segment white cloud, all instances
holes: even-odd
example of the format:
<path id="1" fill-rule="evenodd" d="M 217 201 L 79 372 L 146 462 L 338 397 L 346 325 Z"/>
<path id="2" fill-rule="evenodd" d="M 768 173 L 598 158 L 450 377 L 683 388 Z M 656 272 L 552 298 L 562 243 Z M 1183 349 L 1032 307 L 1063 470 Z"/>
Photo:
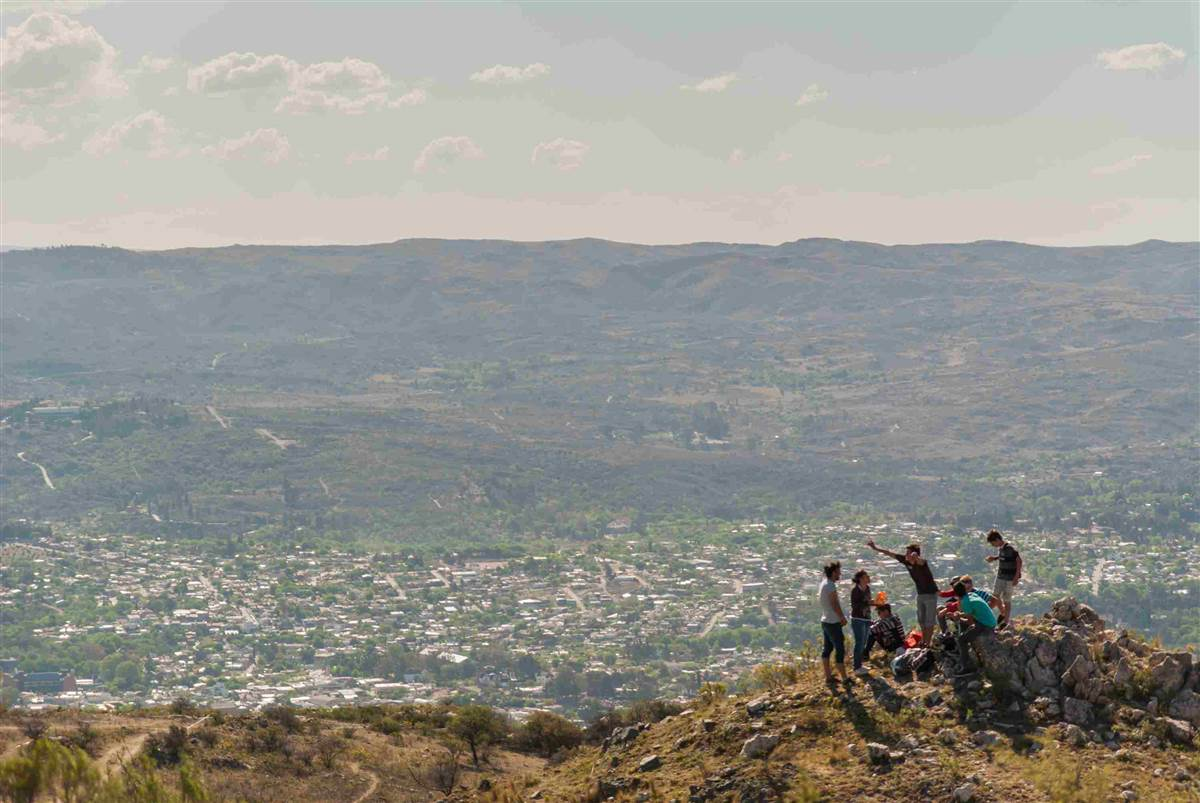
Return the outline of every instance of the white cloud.
<path id="1" fill-rule="evenodd" d="M 1097 166 L 1090 171 L 1092 175 L 1109 175 L 1127 171 L 1136 168 L 1140 163 L 1152 159 L 1152 154 L 1137 154 L 1108 165 Z"/>
<path id="2" fill-rule="evenodd" d="M 717 93 L 722 92 L 730 86 L 737 78 L 737 74 L 731 72 L 707 78 L 691 85 L 681 85 L 680 89 L 704 93 Z"/>
<path id="3" fill-rule="evenodd" d="M 543 161 L 561 171 L 571 171 L 581 166 L 590 148 L 589 144 L 579 141 L 559 137 L 553 140 L 542 142 L 536 145 L 532 153 L 531 163 L 536 165 L 539 161 Z"/>
<path id="4" fill-rule="evenodd" d="M 424 147 L 413 163 L 414 172 L 423 173 L 432 170 L 441 171 L 458 160 L 481 160 L 485 155 L 482 149 L 477 146 L 469 136 L 443 136 L 432 141 Z"/>
<path id="5" fill-rule="evenodd" d="M 360 162 L 372 162 L 385 161 L 390 158 L 390 147 L 385 145 L 378 148 L 374 151 L 360 152 L 350 152 L 345 158 L 345 165 L 351 165 Z"/>
<path id="6" fill-rule="evenodd" d="M 857 167 L 865 169 L 873 169 L 888 166 L 892 163 L 892 155 L 888 153 L 875 158 L 857 161 Z"/>
<path id="7" fill-rule="evenodd" d="M 252 52 L 231 52 L 188 70 L 187 85 L 192 92 L 215 94 L 221 94 L 235 91 L 280 89 L 290 85 L 301 67 L 293 60 L 278 54 L 262 56 Z"/>
<path id="8" fill-rule="evenodd" d="M 1171 64 L 1183 60 L 1186 56 L 1184 51 L 1162 42 L 1132 45 L 1115 50 L 1101 52 L 1097 57 L 1097 61 L 1106 69 L 1125 71 L 1133 70 L 1158 71 Z"/>
<path id="9" fill-rule="evenodd" d="M 498 64 L 472 74 L 470 80 L 478 83 L 497 84 L 514 84 L 526 82 L 548 74 L 550 70 L 549 66 L 540 62 L 521 67 Z"/>
<path id="10" fill-rule="evenodd" d="M 35 13 L 19 25 L 9 27 L 0 43 L 0 69 L 4 76 L 3 97 L 5 101 L 31 105 L 64 105 L 88 98 L 122 95 L 128 88 L 116 69 L 117 52 L 95 29 L 71 17 L 55 13 Z"/>
<path id="11" fill-rule="evenodd" d="M 61 141 L 66 137 L 63 133 L 52 134 L 44 127 L 30 119 L 19 119 L 9 114 L 0 114 L 0 143 L 13 146 L 28 151 Z"/>
<path id="12" fill-rule="evenodd" d="M 275 112 L 297 114 L 328 112 L 356 115 L 379 109 L 421 104 L 429 97 L 423 89 L 415 89 L 395 98 L 390 97 L 391 80 L 377 64 L 353 58 L 304 65 L 279 54 L 260 56 L 254 53 L 234 53 L 224 55 L 188 71 L 188 87 L 194 92 L 221 94 L 244 90 L 285 93 L 275 107 Z"/>
<path id="13" fill-rule="evenodd" d="M 356 96 L 358 97 L 319 91 L 299 90 L 283 98 L 275 108 L 276 112 L 299 114 L 315 112 L 336 112 L 351 115 L 356 115 L 384 108 L 399 108 L 404 106 L 419 105 L 427 101 L 428 93 L 422 89 L 415 89 L 399 97 L 391 99 L 386 92 L 379 92 Z"/>
<path id="14" fill-rule="evenodd" d="M 267 164 L 278 164 L 289 159 L 291 151 L 290 144 L 287 138 L 274 128 L 261 128 L 252 132 L 248 132 L 241 137 L 223 140 L 217 146 L 208 146 L 202 149 L 200 153 L 223 161 L 230 160 L 261 161 Z"/>
<path id="15" fill-rule="evenodd" d="M 828 98 L 830 93 L 825 89 L 816 83 L 811 83 L 804 91 L 796 102 L 796 106 L 804 106 L 819 102 Z"/>
<path id="16" fill-rule="evenodd" d="M 6 14 L 20 14 L 51 11 L 63 14 L 75 15 L 108 4 L 109 0 L 4 0 L 2 11 Z"/>
<path id="17" fill-rule="evenodd" d="M 346 58 L 338 62 L 324 62 L 312 64 L 302 68 L 295 77 L 295 85 L 297 89 L 326 91 L 340 94 L 371 93 L 386 90 L 390 85 L 390 80 L 380 67 L 374 63 L 352 58 Z"/>
<path id="18" fill-rule="evenodd" d="M 745 162 L 746 156 L 745 151 L 741 148 L 734 148 L 731 152 L 728 158 L 728 163 L 732 165 L 740 165 Z"/>
<path id="19" fill-rule="evenodd" d="M 172 68 L 177 63 L 175 58 L 169 57 L 158 57 L 147 54 L 142 56 L 139 60 L 136 71 L 142 73 L 156 74 L 164 72 Z"/>
<path id="20" fill-rule="evenodd" d="M 106 130 L 95 134 L 84 143 L 84 151 L 97 157 L 121 148 L 146 151 L 151 158 L 161 158 L 168 155 L 167 138 L 172 130 L 164 117 L 156 111 L 147 111 L 115 124 Z"/>

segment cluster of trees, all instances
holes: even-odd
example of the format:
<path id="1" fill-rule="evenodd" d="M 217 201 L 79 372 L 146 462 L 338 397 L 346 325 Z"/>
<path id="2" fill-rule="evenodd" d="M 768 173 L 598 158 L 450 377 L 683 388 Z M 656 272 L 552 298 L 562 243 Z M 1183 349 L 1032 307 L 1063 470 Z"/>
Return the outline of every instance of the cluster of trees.
<path id="1" fill-rule="evenodd" d="M 33 803 L 38 800 L 85 801 L 92 803 L 199 803 L 209 798 L 197 771 L 187 760 L 178 761 L 178 791 L 163 783 L 155 773 L 152 758 L 145 756 L 133 762 L 121 772 L 105 776 L 98 763 L 83 749 L 77 746 L 41 737 L 23 749 L 0 761 L 0 798 L 18 803 Z"/>

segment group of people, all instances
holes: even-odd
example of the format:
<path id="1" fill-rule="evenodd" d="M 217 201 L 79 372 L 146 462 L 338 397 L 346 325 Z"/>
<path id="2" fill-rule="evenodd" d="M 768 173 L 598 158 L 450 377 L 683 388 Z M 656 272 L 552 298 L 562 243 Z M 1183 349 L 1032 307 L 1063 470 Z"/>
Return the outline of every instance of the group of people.
<path id="1" fill-rule="evenodd" d="M 974 587 L 973 579 L 967 574 L 950 578 L 947 590 L 940 589 L 927 559 L 922 556 L 920 543 L 910 543 L 903 553 L 891 552 L 868 540 L 866 546 L 903 564 L 915 585 L 919 633 L 906 634 L 901 620 L 893 611 L 884 592 L 872 597 L 869 572 L 861 568 L 854 573 L 850 593 L 850 617 L 846 617 L 839 598 L 837 584 L 841 579 L 841 561 L 833 561 L 824 566 L 824 579 L 818 591 L 823 635 L 822 661 L 827 683 L 837 684 L 832 670 L 835 665 L 844 683 L 851 684 L 845 665 L 845 638 L 843 629 L 849 622 L 854 636 L 853 671 L 860 676 L 867 674 L 866 662 L 873 648 L 878 646 L 886 653 L 902 654 L 909 648 L 933 651 L 938 648 L 933 639 L 935 628 L 939 629 L 948 646 L 952 643 L 958 659 L 958 674 L 967 675 L 975 670 L 969 651 L 976 640 L 1006 626 L 1010 618 L 1013 592 L 1021 577 L 1022 561 L 1018 550 L 993 528 L 986 536 L 987 545 L 996 551 L 985 559 L 998 565 L 992 593 Z M 951 623 L 957 627 L 957 634 L 950 634 Z"/>

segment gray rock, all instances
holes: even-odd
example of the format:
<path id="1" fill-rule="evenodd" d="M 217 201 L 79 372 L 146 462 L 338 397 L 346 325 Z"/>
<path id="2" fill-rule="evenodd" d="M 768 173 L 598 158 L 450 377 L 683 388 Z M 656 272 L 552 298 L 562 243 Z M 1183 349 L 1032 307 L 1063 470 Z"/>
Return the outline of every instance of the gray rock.
<path id="1" fill-rule="evenodd" d="M 1083 747 L 1087 744 L 1089 740 L 1084 730 L 1076 724 L 1067 724 L 1063 726 L 1062 733 L 1063 740 L 1074 747 Z"/>
<path id="2" fill-rule="evenodd" d="M 966 783 L 954 789 L 953 796 L 953 800 L 957 803 L 971 803 L 975 800 L 976 794 L 976 788 L 975 784 L 970 783 Z"/>
<path id="3" fill-rule="evenodd" d="M 891 758 L 891 752 L 887 746 L 879 743 L 871 742 L 866 745 L 868 760 L 873 764 L 886 764 L 890 762 Z"/>
<path id="4" fill-rule="evenodd" d="M 1133 676 L 1133 666 L 1127 657 L 1123 656 L 1116 661 L 1113 674 L 1113 681 L 1115 685 L 1124 687 L 1129 683 Z"/>
<path id="5" fill-rule="evenodd" d="M 1078 725 L 1085 726 L 1091 723 L 1093 718 L 1093 710 L 1091 704 L 1083 700 L 1072 697 L 1068 697 L 1063 702 L 1063 714 L 1065 719 L 1069 722 Z"/>
<path id="6" fill-rule="evenodd" d="M 1175 771 L 1174 775 L 1174 779 L 1179 782 L 1188 782 L 1191 778 L 1190 774 L 1183 768 L 1180 768 Z"/>
<path id="7" fill-rule="evenodd" d="M 779 735 L 760 733 L 744 741 L 741 753 L 742 758 L 755 759 L 769 755 L 779 743 Z"/>
<path id="8" fill-rule="evenodd" d="M 661 767 L 662 763 L 658 755 L 649 755 L 640 760 L 637 768 L 639 772 L 653 771 Z"/>
<path id="9" fill-rule="evenodd" d="M 1024 672 L 1025 684 L 1028 688 L 1038 692 L 1054 686 L 1058 681 L 1058 677 L 1053 669 L 1053 657 L 1049 666 L 1043 662 L 1039 652 L 1037 657 L 1032 657 L 1026 662 Z"/>
<path id="10" fill-rule="evenodd" d="M 1190 745 L 1195 737 L 1195 729 L 1187 722 L 1180 720 L 1167 717 L 1162 720 L 1166 724 L 1168 736 L 1172 741 L 1182 745 Z"/>
<path id="11" fill-rule="evenodd" d="M 764 715 L 771 705 L 769 697 L 761 697 L 747 703 L 746 708 L 748 715 L 752 717 Z"/>
<path id="12" fill-rule="evenodd" d="M 1190 690 L 1185 689 L 1177 694 L 1168 707 L 1168 714 L 1173 718 L 1183 720 L 1196 727 L 1200 727 L 1200 695 Z"/>
<path id="13" fill-rule="evenodd" d="M 1038 661 L 1043 667 L 1052 668 L 1058 656 L 1058 648 L 1056 643 L 1047 640 L 1043 640 L 1038 642 L 1035 652 L 1035 656 Z"/>
<path id="14" fill-rule="evenodd" d="M 1137 792 L 1131 789 L 1126 789 L 1121 794 L 1121 799 L 1128 801 L 1136 801 L 1138 798 Z"/>
<path id="15" fill-rule="evenodd" d="M 937 738 L 943 745 L 952 745 L 956 743 L 958 738 L 956 733 L 953 729 L 945 728 L 937 732 Z"/>
<path id="16" fill-rule="evenodd" d="M 1160 699 L 1169 698 L 1182 688 L 1192 665 L 1192 655 L 1187 652 L 1156 652 L 1150 657 L 1149 666 L 1152 686 L 1157 692 Z"/>
<path id="17" fill-rule="evenodd" d="M 702 728 L 705 732 L 711 732 L 715 730 L 717 724 L 715 720 L 709 719 L 704 719 L 701 724 Z"/>
<path id="18" fill-rule="evenodd" d="M 911 734 L 903 737 L 898 741 L 897 746 L 906 750 L 914 750 L 920 748 L 920 742 L 918 738 Z"/>
<path id="19" fill-rule="evenodd" d="M 976 731 L 972 736 L 972 740 L 977 746 L 982 747 L 990 746 L 996 743 L 1002 738 L 1001 734 L 993 730 Z"/>
<path id="20" fill-rule="evenodd" d="M 611 736 L 611 741 L 616 744 L 627 744 L 635 740 L 641 731 L 635 726 L 628 726 L 626 727 L 619 727 L 614 729 Z"/>

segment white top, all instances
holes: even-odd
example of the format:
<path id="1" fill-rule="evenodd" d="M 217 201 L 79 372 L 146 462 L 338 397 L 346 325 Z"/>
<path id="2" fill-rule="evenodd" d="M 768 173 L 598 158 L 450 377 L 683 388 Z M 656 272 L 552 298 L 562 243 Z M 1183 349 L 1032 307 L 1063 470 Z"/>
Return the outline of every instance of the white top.
<path id="1" fill-rule="evenodd" d="M 834 603 L 837 599 L 837 588 L 835 583 L 831 579 L 825 578 L 819 588 L 819 599 L 822 611 L 821 623 L 825 623 L 840 624 L 841 620 Z"/>

